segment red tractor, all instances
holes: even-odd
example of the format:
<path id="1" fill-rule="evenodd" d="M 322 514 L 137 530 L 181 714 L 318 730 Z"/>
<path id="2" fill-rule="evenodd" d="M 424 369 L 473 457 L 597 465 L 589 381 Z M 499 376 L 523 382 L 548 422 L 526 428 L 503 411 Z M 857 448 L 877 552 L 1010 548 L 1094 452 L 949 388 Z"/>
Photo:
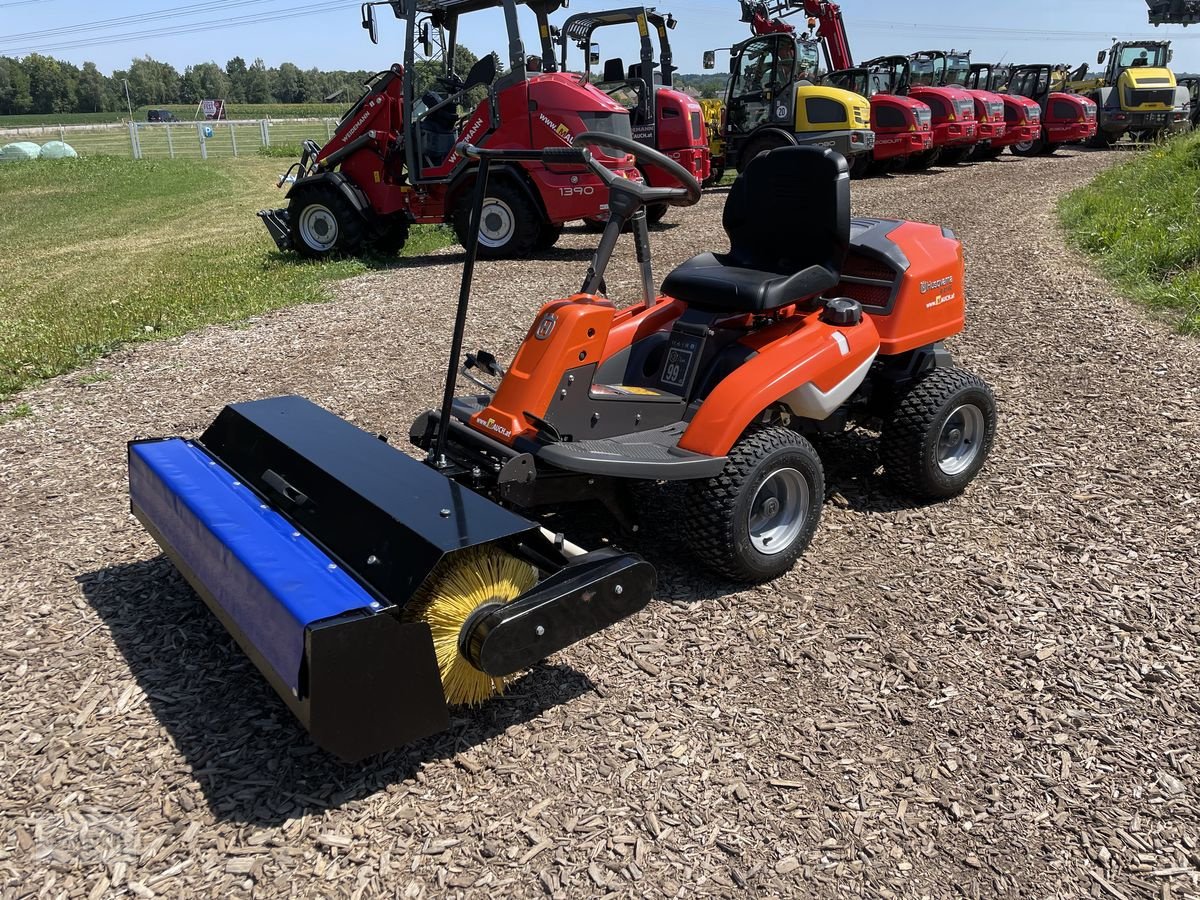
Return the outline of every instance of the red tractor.
<path id="1" fill-rule="evenodd" d="M 974 100 L 977 125 L 978 142 L 974 148 L 958 148 L 944 152 L 941 161 L 946 164 L 961 161 L 973 156 L 984 158 L 998 156 L 991 149 L 996 141 L 1002 140 L 1007 130 L 1004 101 L 1001 95 L 990 90 L 969 86 L 971 67 L 970 53 L 950 52 L 931 50 L 912 54 L 918 65 L 932 64 L 936 83 L 942 86 L 957 87 L 967 90 Z"/>
<path id="2" fill-rule="evenodd" d="M 454 149 L 459 141 L 512 150 L 569 147 L 577 134 L 599 131 L 631 136 L 629 113 L 601 91 L 564 73 L 541 73 L 539 57 L 526 57 L 518 26 L 517 3 L 524 2 L 536 15 L 546 57 L 554 59 L 547 15 L 565 5 L 564 0 L 392 0 L 388 4 L 406 24 L 405 62 L 375 76 L 324 147 L 307 140 L 300 160 L 279 183 L 292 180 L 286 208 L 259 212 L 278 247 L 316 258 L 363 251 L 397 252 L 406 242 L 412 223 L 451 223 L 462 241 L 468 231 L 470 199 L 477 166 Z M 566 222 L 606 215 L 608 191 L 595 175 L 576 166 L 550 166 L 537 159 L 509 164 L 492 175 L 480 229 L 480 255 L 489 258 L 520 257 L 555 244 Z M 483 57 L 463 79 L 452 68 L 461 15 L 497 6 L 503 10 L 509 43 L 508 71 L 499 77 L 496 57 Z M 441 51 L 441 73 L 430 86 L 418 87 L 417 35 L 425 57 L 434 56 L 434 35 Z M 599 149 L 603 163 L 635 178 L 637 174 L 625 153 L 606 154 Z M 487 97 L 474 109 L 460 116 L 459 104 L 473 88 L 487 88 Z M 383 2 L 363 5 L 363 26 L 378 43 L 375 7 Z"/>
<path id="3" fill-rule="evenodd" d="M 1008 94 L 1006 88 L 1009 70 L 989 63 L 972 63 L 965 85 L 972 91 L 986 91 L 994 93 L 1003 100 L 1006 129 L 1003 135 L 992 138 L 986 147 L 981 146 L 977 151 L 977 156 L 989 159 L 997 158 L 1006 147 L 1029 143 L 1039 138 L 1041 133 L 1041 107 L 1036 101 L 1018 94 Z"/>
<path id="4" fill-rule="evenodd" d="M 1007 89 L 1010 95 L 1026 97 L 1039 104 L 1042 111 L 1040 132 L 1035 138 L 1011 144 L 1011 151 L 1018 156 L 1033 156 L 1054 153 L 1061 144 L 1084 143 L 1096 136 L 1098 107 L 1095 102 L 1081 95 L 1051 90 L 1055 67 L 1049 64 L 1015 65 L 1011 71 Z"/>
<path id="5" fill-rule="evenodd" d="M 561 25 L 561 71 L 566 72 L 570 44 L 575 43 L 586 54 L 581 84 L 592 83 L 592 66 L 600 61 L 599 45 L 593 42 L 596 30 L 606 27 L 637 24 L 640 36 L 640 61 L 626 68 L 623 59 L 612 58 L 605 61 L 597 87 L 630 111 L 633 138 L 677 161 L 702 184 L 710 177 L 711 159 L 707 129 L 700 104 L 688 94 L 674 89 L 673 75 L 675 71 L 668 32 L 676 26 L 674 16 L 659 14 L 653 7 L 633 6 L 599 12 L 574 14 Z M 652 165 L 642 169 L 643 178 L 652 186 L 674 185 L 674 180 Z M 646 210 L 651 224 L 660 221 L 669 209 L 668 204 L 654 204 Z M 659 39 L 660 53 L 657 61 L 650 33 L 651 25 Z"/>

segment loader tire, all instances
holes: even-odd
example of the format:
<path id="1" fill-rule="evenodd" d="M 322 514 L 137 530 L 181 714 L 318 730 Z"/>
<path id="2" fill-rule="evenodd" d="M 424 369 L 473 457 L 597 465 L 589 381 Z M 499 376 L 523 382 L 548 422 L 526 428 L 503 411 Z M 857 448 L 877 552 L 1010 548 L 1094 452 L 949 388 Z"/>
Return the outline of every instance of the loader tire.
<path id="1" fill-rule="evenodd" d="M 500 180 L 488 185 L 479 236 L 478 255 L 480 259 L 507 259 L 528 257 L 536 248 L 544 220 L 543 213 L 520 188 L 506 181 Z M 465 192 L 453 214 L 453 225 L 459 241 L 465 248 L 468 238 L 471 209 L 474 202 L 474 190 Z"/>
<path id="2" fill-rule="evenodd" d="M 1055 143 L 1046 143 L 1043 149 L 1043 155 L 1049 156 L 1055 154 L 1062 145 Z"/>
<path id="3" fill-rule="evenodd" d="M 997 418 L 996 401 L 990 388 L 978 376 L 953 366 L 933 369 L 914 383 L 901 395 L 884 422 L 881 435 L 880 453 L 885 473 L 903 491 L 919 499 L 929 501 L 946 499 L 960 494 L 984 465 L 993 444 Z"/>
<path id="4" fill-rule="evenodd" d="M 908 159 L 908 169 L 915 171 L 921 171 L 926 170 L 939 161 L 942 153 L 941 148 L 934 149 L 911 155 Z"/>
<path id="5" fill-rule="evenodd" d="M 323 259 L 338 255 L 354 255 L 360 251 L 364 243 L 366 224 L 362 216 L 336 187 L 325 184 L 317 184 L 295 195 L 289 204 L 289 224 L 293 248 L 302 256 L 314 259 Z"/>
<path id="6" fill-rule="evenodd" d="M 1044 152 L 1045 142 L 1042 138 L 1036 138 L 1032 140 L 1015 143 L 1010 146 L 1010 149 L 1013 154 L 1021 157 L 1035 157 L 1040 155 Z"/>
<path id="7" fill-rule="evenodd" d="M 813 446 L 802 435 L 782 426 L 767 426 L 745 434 L 732 449 L 721 475 L 688 485 L 684 511 L 685 533 L 695 558 L 721 576 L 740 582 L 759 583 L 774 579 L 788 572 L 808 546 L 818 526 L 824 500 L 824 476 L 822 463 Z"/>
<path id="8" fill-rule="evenodd" d="M 1109 149 L 1113 143 L 1113 139 L 1108 134 L 1101 130 L 1097 130 L 1096 134 L 1086 142 L 1086 146 L 1093 149 Z"/>
<path id="9" fill-rule="evenodd" d="M 871 152 L 857 154 L 849 164 L 849 176 L 853 179 L 860 179 L 868 176 L 874 168 L 875 164 Z"/>
<path id="10" fill-rule="evenodd" d="M 975 146 L 971 146 L 950 148 L 942 151 L 939 161 L 939 165 L 954 166 L 966 161 L 969 156 L 974 152 Z"/>
<path id="11" fill-rule="evenodd" d="M 542 224 L 538 236 L 535 249 L 539 251 L 546 251 L 554 247 L 563 234 L 564 226 L 560 224 L 556 225 L 548 222 Z"/>
<path id="12" fill-rule="evenodd" d="M 400 254 L 407 242 L 410 231 L 410 221 L 400 215 L 387 222 L 375 236 L 370 240 L 370 246 L 377 254 L 390 256 Z"/>
<path id="13" fill-rule="evenodd" d="M 653 204 L 646 207 L 647 222 L 651 227 L 660 224 L 667 214 L 670 208 L 668 204 Z"/>
<path id="14" fill-rule="evenodd" d="M 772 150 L 793 145 L 781 137 L 768 134 L 754 139 L 747 147 L 745 152 L 739 156 L 737 167 L 738 173 L 744 172 L 746 168 L 752 160 L 761 155 Z"/>

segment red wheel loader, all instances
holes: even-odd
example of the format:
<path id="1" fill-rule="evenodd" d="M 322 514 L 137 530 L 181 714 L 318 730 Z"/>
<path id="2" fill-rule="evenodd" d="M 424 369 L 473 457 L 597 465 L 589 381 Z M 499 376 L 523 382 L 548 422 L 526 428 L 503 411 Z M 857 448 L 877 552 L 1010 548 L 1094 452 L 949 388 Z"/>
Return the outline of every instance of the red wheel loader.
<path id="1" fill-rule="evenodd" d="M 1039 104 L 1042 111 L 1040 133 L 1032 139 L 1013 143 L 1010 147 L 1012 153 L 1021 156 L 1034 156 L 1042 154 L 1051 154 L 1063 144 L 1085 143 L 1097 135 L 1097 104 L 1082 95 L 1052 90 L 1055 67 L 1049 64 L 1014 65 L 1011 70 L 1007 90 L 1010 95 L 1026 97 Z"/>
<path id="2" fill-rule="evenodd" d="M 424 464 L 297 396 L 229 405 L 200 438 L 135 441 L 129 447 L 131 508 L 321 746 L 354 760 L 448 727 L 447 702 L 482 701 L 508 676 L 645 607 L 656 589 L 656 570 L 638 556 L 609 548 L 588 552 L 538 523 L 543 508 L 581 501 L 620 510 L 631 486 L 681 481 L 687 489 L 682 526 L 698 559 L 726 579 L 759 583 L 789 571 L 818 527 L 826 490 L 822 462 L 806 435 L 864 421 L 879 429 L 884 470 L 899 489 L 930 500 L 963 492 L 986 461 L 996 426 L 995 400 L 984 381 L 955 366 L 941 342 L 962 330 L 965 312 L 962 247 L 946 228 L 910 222 L 851 218 L 847 162 L 833 150 L 785 146 L 750 161 L 728 195 L 723 219 L 731 247 L 686 261 L 655 290 L 645 209 L 657 203 L 688 206 L 700 200 L 700 184 L 680 163 L 627 137 L 583 133 L 572 147 L 532 151 L 458 147 L 459 155 L 481 161 L 441 405 L 415 420 L 409 438 L 426 453 Z M 543 164 L 583 163 L 608 186 L 611 215 L 579 293 L 543 306 L 507 370 L 488 352 L 466 353 L 462 373 L 480 390 L 456 397 L 489 169 L 536 159 Z M 643 284 L 643 303 L 618 309 L 602 288 L 608 263 L 625 229 L 632 227 Z M 591 155 L 594 147 L 611 147 L 672 175 L 678 187 L 657 187 L 622 177 Z"/>
<path id="3" fill-rule="evenodd" d="M 602 78 L 595 86 L 623 105 L 630 113 L 633 139 L 654 148 L 677 161 L 703 184 L 711 175 L 711 159 L 707 129 L 699 102 L 687 94 L 674 89 L 674 67 L 669 32 L 677 24 L 673 16 L 660 14 L 652 7 L 635 6 L 618 9 L 572 15 L 561 26 L 561 71 L 567 72 L 569 47 L 572 42 L 584 51 L 585 63 L 581 83 L 592 83 L 592 65 L 599 62 L 599 45 L 593 42 L 598 29 L 622 25 L 637 25 L 640 37 L 640 61 L 627 67 L 621 58 L 610 58 L 603 63 Z M 642 173 L 644 179 L 653 186 L 662 186 L 674 181 L 661 170 L 647 168 Z M 647 211 L 652 224 L 661 220 L 670 207 L 661 203 Z M 660 52 L 656 61 L 651 26 L 658 37 Z"/>
<path id="4" fill-rule="evenodd" d="M 868 97 L 871 104 L 871 126 L 876 135 L 876 142 L 866 166 L 866 173 L 902 168 L 913 157 L 933 151 L 934 143 L 931 108 L 925 103 L 893 92 L 890 73 L 877 71 L 866 66 L 830 72 L 825 78 L 827 82 Z"/>
<path id="5" fill-rule="evenodd" d="M 933 80 L 936 85 L 944 87 L 956 87 L 967 91 L 974 100 L 977 126 L 977 142 L 974 147 L 966 146 L 943 151 L 941 161 L 948 164 L 960 162 L 972 157 L 993 157 L 999 154 L 991 152 L 994 142 L 1002 140 L 1007 130 L 1007 124 L 1003 99 L 999 94 L 987 89 L 969 86 L 971 67 L 970 53 L 951 51 L 932 50 L 913 53 L 914 65 L 922 68 L 932 66 Z"/>
<path id="6" fill-rule="evenodd" d="M 991 138 L 986 147 L 981 146 L 976 154 L 985 159 L 995 159 L 1008 147 L 1018 144 L 1026 144 L 1037 140 L 1041 133 L 1041 106 L 1030 98 L 1006 92 L 1010 67 L 1001 68 L 988 63 L 972 63 L 966 84 L 971 91 L 987 91 L 995 94 L 1003 100 L 1006 129 L 1002 136 Z"/>
<path id="7" fill-rule="evenodd" d="M 554 59 L 547 15 L 565 4 L 562 0 L 394 0 L 363 5 L 364 25 L 377 42 L 376 5 L 390 5 L 406 27 L 404 63 L 374 77 L 364 95 L 343 118 L 333 138 L 322 147 L 306 141 L 302 157 L 280 181 L 281 186 L 294 175 L 286 208 L 259 212 L 278 246 L 312 258 L 370 250 L 393 253 L 403 247 L 413 223 L 451 223 L 463 241 L 476 166 L 454 150 L 457 139 L 471 140 L 484 146 L 526 149 L 569 146 L 574 135 L 590 130 L 630 135 L 629 113 L 604 93 L 566 74 L 537 72 L 529 67 L 518 26 L 517 5 L 523 1 L 537 16 L 547 58 Z M 601 215 L 606 202 L 601 182 L 587 172 L 563 171 L 537 161 L 509 165 L 494 173 L 481 234 L 482 257 L 519 257 L 554 245 L 566 222 Z M 497 59 L 485 56 L 464 79 L 452 69 L 461 17 L 492 7 L 502 9 L 508 34 L 508 71 L 497 79 Z M 437 37 L 443 72 L 423 94 L 418 85 L 417 44 L 431 57 Z M 476 108 L 460 116 L 459 104 L 470 89 L 487 87 L 487 98 Z M 612 158 L 608 164 L 634 175 L 624 159 Z"/>

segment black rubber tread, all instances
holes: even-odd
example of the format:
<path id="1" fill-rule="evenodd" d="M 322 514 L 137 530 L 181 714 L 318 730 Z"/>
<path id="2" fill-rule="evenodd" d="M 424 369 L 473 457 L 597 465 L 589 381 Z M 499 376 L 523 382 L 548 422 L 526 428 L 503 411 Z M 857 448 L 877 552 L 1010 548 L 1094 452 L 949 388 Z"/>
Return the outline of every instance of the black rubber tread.
<path id="1" fill-rule="evenodd" d="M 734 581 L 756 583 L 772 580 L 789 571 L 808 546 L 818 526 L 825 497 L 823 466 L 817 452 L 806 438 L 784 426 L 768 426 L 746 433 L 731 450 L 724 471 L 719 476 L 689 484 L 684 503 L 684 533 L 691 551 L 698 561 L 720 575 Z M 789 461 L 805 475 L 809 483 L 811 501 L 808 520 L 787 552 L 768 557 L 757 552 L 749 542 L 747 520 L 748 506 L 762 481 L 784 461 Z"/>
<path id="2" fill-rule="evenodd" d="M 653 204 L 646 207 L 647 220 L 648 224 L 652 226 L 661 223 L 667 214 L 670 208 L 668 204 Z"/>
<path id="3" fill-rule="evenodd" d="M 907 168 L 914 171 L 921 171 L 929 168 L 939 162 L 942 152 L 941 147 L 908 156 Z"/>
<path id="4" fill-rule="evenodd" d="M 874 165 L 873 154 L 869 152 L 857 154 L 849 164 L 849 174 L 852 179 L 858 179 L 863 178 L 872 172 Z"/>
<path id="5" fill-rule="evenodd" d="M 553 248 L 563 234 L 564 226 L 545 222 L 540 229 L 535 247 L 539 251 L 545 251 Z"/>
<path id="6" fill-rule="evenodd" d="M 1024 150 L 1019 149 L 1017 144 L 1010 145 L 1010 150 L 1012 154 L 1022 157 L 1034 157 L 1040 155 L 1044 152 L 1045 142 L 1042 138 L 1036 138 L 1030 145 L 1028 149 Z"/>
<path id="7" fill-rule="evenodd" d="M 952 166 L 957 165 L 967 160 L 973 153 L 975 149 L 975 145 L 950 148 L 943 150 L 939 159 L 939 164 L 947 166 Z"/>
<path id="8" fill-rule="evenodd" d="M 996 402 L 990 387 L 977 375 L 953 366 L 935 369 L 921 377 L 900 397 L 883 424 L 880 445 L 880 455 L 885 473 L 904 492 L 923 500 L 942 500 L 961 494 L 986 462 L 994 440 L 997 418 Z M 957 476 L 947 476 L 936 464 L 936 446 L 943 422 L 952 409 L 971 401 L 983 411 L 985 424 L 984 448 L 975 464 Z"/>
<path id="9" fill-rule="evenodd" d="M 1103 130 L 1097 130 L 1097 132 L 1093 137 L 1088 139 L 1086 143 L 1087 147 L 1095 149 L 1108 149 L 1114 141 Z"/>
<path id="10" fill-rule="evenodd" d="M 775 136 L 767 134 L 754 139 L 747 147 L 745 152 L 739 156 L 737 168 L 738 173 L 743 172 L 752 160 L 763 153 L 776 149 L 792 145 L 782 137 Z"/>
<path id="11" fill-rule="evenodd" d="M 542 211 L 531 201 L 526 193 L 505 179 L 489 183 L 487 190 L 488 197 L 504 202 L 512 211 L 516 225 L 512 237 L 504 246 L 488 247 L 480 243 L 478 247 L 478 257 L 485 260 L 523 258 L 534 253 L 545 220 Z M 464 191 L 452 216 L 454 229 L 459 242 L 465 247 L 468 234 L 471 209 L 474 203 L 475 190 Z"/>
<path id="12" fill-rule="evenodd" d="M 409 236 L 411 224 L 407 219 L 400 216 L 396 216 L 387 222 L 381 231 L 371 238 L 369 244 L 372 250 L 383 255 L 394 255 L 400 253 L 406 244 Z"/>
<path id="13" fill-rule="evenodd" d="M 339 255 L 355 255 L 363 248 L 367 223 L 340 190 L 328 184 L 316 184 L 292 196 L 289 205 L 289 224 L 293 247 L 299 255 L 313 259 L 324 259 Z M 322 251 L 307 246 L 301 238 L 299 228 L 300 213 L 305 206 L 319 203 L 329 209 L 337 219 L 339 232 L 337 241 L 330 249 Z"/>
<path id="14" fill-rule="evenodd" d="M 1060 149 L 1061 145 L 1057 143 L 1046 143 L 1043 148 L 1043 154 L 1048 156 L 1055 154 L 1058 149 Z"/>

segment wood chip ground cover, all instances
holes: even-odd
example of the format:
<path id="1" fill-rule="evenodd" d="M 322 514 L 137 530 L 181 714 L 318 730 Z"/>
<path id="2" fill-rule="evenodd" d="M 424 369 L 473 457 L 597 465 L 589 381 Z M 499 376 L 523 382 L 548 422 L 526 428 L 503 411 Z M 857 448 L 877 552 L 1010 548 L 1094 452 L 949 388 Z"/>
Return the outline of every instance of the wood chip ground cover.
<path id="1" fill-rule="evenodd" d="M 522 896 L 1188 897 L 1197 894 L 1198 574 L 1200 347 L 1119 297 L 1062 243 L 1053 218 L 1056 198 L 1112 163 L 1116 153 L 1063 154 L 854 184 L 856 212 L 942 222 L 966 242 L 970 326 L 951 349 L 997 388 L 1003 419 L 992 463 L 961 499 L 914 508 L 873 474 L 873 445 L 855 434 L 823 443 L 831 490 L 820 532 L 801 565 L 775 584 L 739 592 L 690 566 L 667 515 L 637 547 L 661 568 L 661 596 L 644 614 L 566 651 L 523 678 L 507 698 L 455 719 L 450 732 L 352 768 L 319 753 L 127 511 L 122 450 L 130 437 L 200 432 L 225 402 L 296 391 L 368 428 L 398 436 L 437 393 L 437 366 L 447 344 L 461 257 L 451 254 L 339 284 L 337 302 L 272 313 L 243 328 L 221 327 L 130 349 L 15 398 L 32 412 L 0 426 L 0 790 L 6 822 L 0 865 L 4 896 Z M 547 261 L 481 265 L 468 343 L 511 354 L 540 300 L 576 289 L 594 238 L 571 232 Z M 719 192 L 653 236 L 659 275 L 694 252 L 721 244 Z M 637 275 L 625 259 L 609 283 L 626 297 L 636 296 Z"/>

